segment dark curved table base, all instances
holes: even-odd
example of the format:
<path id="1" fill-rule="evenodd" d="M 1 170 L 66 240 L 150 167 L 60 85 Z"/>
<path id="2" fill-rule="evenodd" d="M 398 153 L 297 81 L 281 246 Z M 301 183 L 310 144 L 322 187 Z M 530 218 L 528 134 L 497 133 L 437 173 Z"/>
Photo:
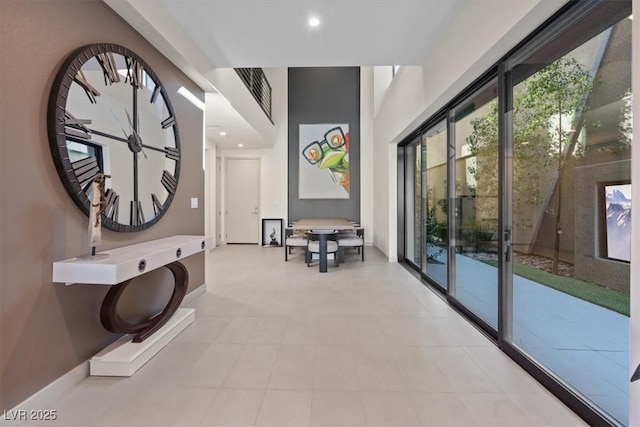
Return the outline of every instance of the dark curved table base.
<path id="1" fill-rule="evenodd" d="M 120 298 L 127 287 L 133 279 L 130 279 L 112 287 L 106 295 L 101 306 L 100 315 L 101 322 L 105 329 L 113 333 L 136 334 L 133 338 L 133 343 L 138 343 L 142 342 L 163 326 L 171 317 L 179 307 L 186 294 L 188 286 L 188 273 L 184 265 L 177 261 L 163 266 L 170 270 L 174 277 L 174 289 L 172 295 L 164 309 L 160 313 L 145 321 L 135 324 L 128 323 L 121 318 L 117 311 L 117 305 Z"/>

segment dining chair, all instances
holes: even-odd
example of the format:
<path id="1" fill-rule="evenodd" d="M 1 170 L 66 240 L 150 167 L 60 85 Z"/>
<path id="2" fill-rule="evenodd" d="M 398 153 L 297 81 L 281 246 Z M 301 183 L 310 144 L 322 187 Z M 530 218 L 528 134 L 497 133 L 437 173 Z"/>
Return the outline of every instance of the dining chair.
<path id="1" fill-rule="evenodd" d="M 339 257 L 338 232 L 334 230 L 314 230 L 306 233 L 308 241 L 306 259 L 308 267 L 312 260 L 313 254 L 320 254 L 320 248 L 321 240 L 326 238 L 327 254 L 334 254 L 335 265 L 339 267 Z"/>
<path id="2" fill-rule="evenodd" d="M 338 243 L 340 250 L 340 257 L 342 261 L 344 261 L 345 253 L 348 248 L 353 248 L 357 249 L 359 254 L 361 254 L 361 259 L 364 263 L 364 227 L 356 227 L 353 233 L 349 233 L 339 234 L 338 239 Z"/>
<path id="3" fill-rule="evenodd" d="M 288 256 L 292 254 L 292 249 L 297 247 L 305 250 L 305 261 L 306 259 L 306 250 L 308 242 L 307 238 L 303 232 L 289 228 L 285 228 L 285 242 L 284 246 L 285 250 L 285 261 L 288 261 Z"/>

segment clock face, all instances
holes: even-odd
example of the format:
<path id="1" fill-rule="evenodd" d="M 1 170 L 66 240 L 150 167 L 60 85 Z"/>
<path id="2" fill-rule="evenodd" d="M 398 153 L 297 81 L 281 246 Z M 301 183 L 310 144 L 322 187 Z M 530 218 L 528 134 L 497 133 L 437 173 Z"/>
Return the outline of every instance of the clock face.
<path id="1" fill-rule="evenodd" d="M 178 128 L 174 111 L 167 93 L 155 73 L 138 55 L 124 47 L 112 44 L 94 44 L 79 49 L 65 61 L 54 82 L 49 102 L 48 127 L 50 145 L 57 171 L 66 189 L 76 204 L 89 216 L 92 182 L 99 172 L 107 175 L 105 190 L 106 204 L 101 222 L 109 229 L 127 232 L 144 230 L 158 221 L 168 208 L 177 189 L 180 167 L 180 148 Z"/>

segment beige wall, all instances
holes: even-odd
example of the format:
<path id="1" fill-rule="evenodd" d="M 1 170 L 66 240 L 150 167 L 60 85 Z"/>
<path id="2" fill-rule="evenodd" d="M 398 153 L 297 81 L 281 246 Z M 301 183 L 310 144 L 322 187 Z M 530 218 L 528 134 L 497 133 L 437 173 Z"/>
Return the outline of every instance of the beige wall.
<path id="1" fill-rule="evenodd" d="M 59 180 L 49 150 L 46 126 L 47 103 L 53 80 L 62 62 L 74 49 L 90 43 L 109 42 L 123 45 L 142 56 L 155 71 L 167 89 L 176 112 L 182 144 L 182 167 L 178 191 L 168 212 L 156 225 L 140 233 L 116 233 L 105 229 L 102 250 L 179 234 L 204 234 L 204 175 L 202 166 L 203 113 L 175 92 L 183 85 L 203 99 L 203 93 L 100 0 L 58 0 L 54 1 L 2 0 L 0 4 L 0 52 L 0 100 L 1 104 L 0 149 L 0 325 L 1 377 L 0 410 L 11 408 L 90 357 L 116 338 L 101 327 L 99 319 L 99 307 L 108 287 L 84 285 L 67 287 L 51 282 L 52 262 L 88 252 L 87 219 L 74 204 Z M 190 274 L 191 289 L 204 283 L 204 255 L 200 254 L 184 260 Z M 200 198 L 200 209 L 189 209 L 190 197 Z"/>

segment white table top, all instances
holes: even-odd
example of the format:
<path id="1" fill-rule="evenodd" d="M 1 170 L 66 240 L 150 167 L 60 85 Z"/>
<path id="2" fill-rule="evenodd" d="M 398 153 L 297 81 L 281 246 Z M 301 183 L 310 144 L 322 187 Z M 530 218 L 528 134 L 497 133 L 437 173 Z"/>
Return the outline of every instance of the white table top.
<path id="1" fill-rule="evenodd" d="M 99 252 L 96 257 L 84 256 L 53 262 L 53 282 L 70 284 L 75 283 L 91 284 L 114 285 L 152 270 L 202 251 L 212 247 L 212 236 L 203 236 L 178 235 Z M 140 261 L 144 261 L 144 268 L 139 268 Z"/>

